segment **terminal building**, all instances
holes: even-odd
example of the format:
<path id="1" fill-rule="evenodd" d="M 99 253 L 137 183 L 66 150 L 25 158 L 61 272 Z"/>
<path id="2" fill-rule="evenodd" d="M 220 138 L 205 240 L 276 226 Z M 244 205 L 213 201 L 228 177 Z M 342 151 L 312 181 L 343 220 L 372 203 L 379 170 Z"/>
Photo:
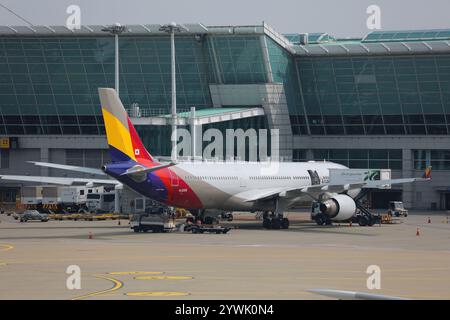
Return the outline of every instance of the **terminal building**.
<path id="1" fill-rule="evenodd" d="M 327 33 L 303 33 L 281 34 L 266 24 L 250 26 L 205 26 L 201 24 L 187 24 L 185 31 L 175 34 L 178 124 L 189 128 L 189 109 L 196 107 L 195 122 L 203 125 L 201 129 L 216 128 L 223 131 L 228 128 L 279 130 L 279 155 L 283 161 L 335 161 L 353 168 L 389 168 L 394 178 L 421 176 L 426 166 L 432 165 L 432 182 L 407 184 L 387 190 L 370 192 L 369 199 L 372 207 L 386 207 L 388 200 L 402 200 L 408 208 L 440 210 L 450 209 L 450 30 L 374 31 L 361 38 L 339 39 Z M 101 30 L 106 27 L 93 25 L 72 31 L 63 26 L 0 26 L 0 174 L 64 176 L 72 173 L 34 166 L 25 161 L 42 161 L 99 168 L 109 158 L 97 91 L 97 87 L 114 87 L 114 38 Z M 120 95 L 147 147 L 153 155 L 166 156 L 170 154 L 170 125 L 171 87 L 170 38 L 166 32 L 159 31 L 160 25 L 129 25 L 119 37 L 120 67 Z M 22 184 L 0 181 L 0 204 L 14 202 Z M 124 205 L 131 201 L 124 198 Z"/>

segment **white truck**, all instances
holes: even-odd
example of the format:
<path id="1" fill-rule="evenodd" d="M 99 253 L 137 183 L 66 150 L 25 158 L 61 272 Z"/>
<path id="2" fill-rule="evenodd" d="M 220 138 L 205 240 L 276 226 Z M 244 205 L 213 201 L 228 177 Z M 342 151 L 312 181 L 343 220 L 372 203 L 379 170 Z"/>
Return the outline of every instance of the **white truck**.
<path id="1" fill-rule="evenodd" d="M 42 203 L 42 187 L 40 186 L 25 186 L 21 188 L 21 204 L 26 205 L 38 205 Z"/>
<path id="2" fill-rule="evenodd" d="M 86 197 L 86 206 L 89 212 L 93 213 L 97 213 L 114 212 L 115 194 L 114 190 L 110 191 L 106 190 L 103 186 L 99 187 L 92 188 Z"/>
<path id="3" fill-rule="evenodd" d="M 81 210 L 86 210 L 86 195 L 89 189 L 93 189 L 83 186 L 25 186 L 21 188 L 21 199 L 20 201 L 22 206 L 27 209 L 34 209 L 44 211 L 52 210 L 54 212 L 77 212 Z"/>
<path id="4" fill-rule="evenodd" d="M 68 187 L 48 186 L 44 186 L 42 189 L 42 204 L 54 204 L 77 205 L 82 205 L 86 203 L 86 193 L 87 191 L 85 186 L 72 186 Z"/>

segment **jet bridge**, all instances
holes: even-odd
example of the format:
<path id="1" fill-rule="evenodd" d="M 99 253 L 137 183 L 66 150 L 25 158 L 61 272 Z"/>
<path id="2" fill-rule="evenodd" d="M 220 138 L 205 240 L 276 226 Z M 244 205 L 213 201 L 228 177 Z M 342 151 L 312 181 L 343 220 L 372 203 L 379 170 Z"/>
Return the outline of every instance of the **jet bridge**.
<path id="1" fill-rule="evenodd" d="M 347 184 L 370 181 L 389 180 L 391 179 L 391 169 L 330 169 L 330 175 L 329 179 L 331 184 Z M 382 186 L 377 187 L 377 189 L 391 189 L 391 184 L 387 184 Z"/>

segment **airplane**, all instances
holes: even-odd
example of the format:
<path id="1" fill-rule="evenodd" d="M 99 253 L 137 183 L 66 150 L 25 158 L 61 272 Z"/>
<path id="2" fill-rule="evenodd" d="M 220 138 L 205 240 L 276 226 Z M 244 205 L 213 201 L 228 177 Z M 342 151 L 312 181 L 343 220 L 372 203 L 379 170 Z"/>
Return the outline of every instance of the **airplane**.
<path id="1" fill-rule="evenodd" d="M 429 173 L 421 178 L 413 178 L 353 181 L 348 183 L 335 183 L 330 180 L 330 169 L 348 169 L 346 166 L 331 162 L 276 162 L 276 170 L 267 170 L 267 162 L 206 162 L 202 161 L 170 162 L 162 163 L 153 158 L 144 146 L 125 109 L 115 90 L 111 88 L 98 88 L 111 159 L 111 163 L 103 165 L 101 170 L 41 162 L 33 162 L 37 165 L 96 174 L 106 174 L 114 179 L 101 181 L 97 179 L 94 183 L 123 184 L 146 197 L 166 205 L 188 209 L 199 219 L 206 223 L 212 223 L 215 212 L 228 211 L 240 211 L 263 212 L 263 227 L 273 229 L 288 229 L 289 223 L 286 211 L 301 201 L 310 199 L 318 203 L 323 221 L 347 221 L 355 215 L 357 207 L 355 200 L 362 189 L 382 187 L 388 185 L 430 180 Z M 33 177 L 47 183 L 60 179 L 56 182 L 71 184 L 77 182 L 72 178 Z M 10 176 L 2 175 L 0 179 L 31 181 L 29 176 Z"/>
<path id="2" fill-rule="evenodd" d="M 363 292 L 348 291 L 344 290 L 326 289 L 311 289 L 307 292 L 320 295 L 327 297 L 334 298 L 340 300 L 411 300 L 413 299 L 403 297 L 395 296 L 382 295 Z"/>

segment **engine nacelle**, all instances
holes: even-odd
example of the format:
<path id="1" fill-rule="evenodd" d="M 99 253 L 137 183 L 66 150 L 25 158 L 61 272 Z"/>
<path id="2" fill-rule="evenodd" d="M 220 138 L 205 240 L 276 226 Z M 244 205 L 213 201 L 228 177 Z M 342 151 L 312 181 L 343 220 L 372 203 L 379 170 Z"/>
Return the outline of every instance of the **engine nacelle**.
<path id="1" fill-rule="evenodd" d="M 328 216 L 331 220 L 338 221 L 342 221 L 350 219 L 354 215 L 356 211 L 356 204 L 354 200 L 350 196 L 341 194 L 333 197 L 320 203 L 320 211 Z"/>

